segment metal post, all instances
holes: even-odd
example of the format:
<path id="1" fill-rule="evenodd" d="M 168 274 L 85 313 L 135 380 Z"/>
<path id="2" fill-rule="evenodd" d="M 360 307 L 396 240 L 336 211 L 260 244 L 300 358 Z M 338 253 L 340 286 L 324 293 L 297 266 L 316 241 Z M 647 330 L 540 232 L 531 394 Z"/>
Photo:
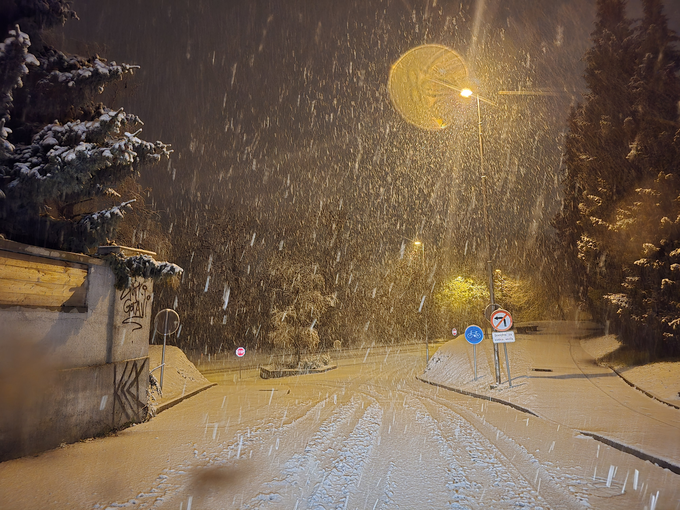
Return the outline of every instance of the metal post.
<path id="1" fill-rule="evenodd" d="M 160 384 L 160 388 L 162 392 L 163 386 L 163 380 L 165 361 L 166 339 L 166 335 L 164 332 L 163 339 L 163 345 L 162 354 L 161 367 Z"/>
<path id="2" fill-rule="evenodd" d="M 476 382 L 477 378 L 477 368 L 476 349 L 476 344 L 473 344 L 473 349 L 474 369 L 474 379 Z"/>
<path id="3" fill-rule="evenodd" d="M 512 387 L 512 382 L 510 373 L 510 369 L 508 356 L 507 345 L 505 342 L 503 345 L 504 347 L 506 363 L 506 366 L 508 374 L 509 383 L 509 387 Z"/>
<path id="4" fill-rule="evenodd" d="M 479 95 L 476 95 L 478 119 L 478 128 L 480 161 L 480 167 L 482 186 L 484 224 L 486 241 L 488 253 L 487 262 L 487 266 L 489 274 L 489 282 L 490 302 L 492 310 L 495 303 L 493 278 L 492 251 L 490 229 L 488 214 L 487 189 L 487 178 L 484 167 L 484 156 L 482 130 L 481 109 Z M 501 385 L 500 364 L 497 344 L 494 344 L 493 350 L 494 354 L 494 362 L 496 381 L 497 385 Z"/>
<path id="5" fill-rule="evenodd" d="M 429 350 L 428 333 L 427 316 L 425 316 L 425 333 L 426 353 L 426 366 L 429 361 Z"/>

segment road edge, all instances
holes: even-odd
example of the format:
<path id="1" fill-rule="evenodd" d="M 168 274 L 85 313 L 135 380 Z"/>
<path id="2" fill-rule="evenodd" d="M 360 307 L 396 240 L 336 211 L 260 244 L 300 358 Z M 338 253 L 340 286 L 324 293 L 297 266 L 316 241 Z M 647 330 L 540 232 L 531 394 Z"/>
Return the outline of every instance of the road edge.
<path id="1" fill-rule="evenodd" d="M 215 386 L 217 386 L 217 383 L 210 383 L 208 384 L 176 398 L 158 405 L 155 409 L 156 415 L 168 409 L 197 394 Z"/>

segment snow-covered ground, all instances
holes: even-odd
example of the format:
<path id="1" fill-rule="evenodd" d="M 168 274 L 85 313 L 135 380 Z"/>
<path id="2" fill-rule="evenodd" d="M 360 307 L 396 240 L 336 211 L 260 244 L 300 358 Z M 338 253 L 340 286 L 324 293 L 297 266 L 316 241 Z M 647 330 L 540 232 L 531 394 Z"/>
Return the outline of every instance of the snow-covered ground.
<path id="1" fill-rule="evenodd" d="M 511 368 L 517 367 L 514 388 L 489 389 L 490 374 L 482 343 L 479 349 L 479 376 L 485 378 L 487 390 L 503 401 L 515 391 L 538 416 L 498 403 L 459 394 L 415 379 L 418 375 L 452 384 L 470 384 L 472 369 L 465 345 L 456 339 L 441 347 L 425 374 L 424 348 L 373 348 L 354 358 L 341 360 L 339 369 L 322 374 L 266 381 L 259 379 L 255 370 L 210 375 L 218 385 L 164 412 L 151 421 L 123 431 L 116 436 L 70 445 L 33 457 L 0 464 L 0 508 L 162 508 L 187 510 L 203 508 L 280 509 L 599 508 L 645 509 L 680 508 L 680 475 L 585 435 L 582 424 L 593 425 L 606 418 L 590 379 L 618 380 L 631 394 L 642 395 L 652 417 L 659 405 L 680 416 L 678 410 L 655 401 L 614 377 L 571 377 L 572 356 L 550 366 L 536 364 L 550 361 L 546 352 L 577 347 L 560 334 L 540 334 L 527 341 L 523 336 L 511 347 Z M 532 368 L 552 368 L 560 384 L 575 384 L 579 395 L 568 399 L 563 392 L 552 395 L 555 409 L 562 409 L 578 426 L 567 425 L 545 413 L 547 402 L 532 394 L 532 388 L 551 391 L 550 379 L 532 379 L 518 360 L 525 356 Z M 680 433 L 668 440 L 668 458 L 679 444 Z M 637 420 L 627 426 L 632 430 L 648 423 Z M 582 392 L 584 379 L 593 388 Z M 615 424 L 604 420 L 601 429 Z"/>

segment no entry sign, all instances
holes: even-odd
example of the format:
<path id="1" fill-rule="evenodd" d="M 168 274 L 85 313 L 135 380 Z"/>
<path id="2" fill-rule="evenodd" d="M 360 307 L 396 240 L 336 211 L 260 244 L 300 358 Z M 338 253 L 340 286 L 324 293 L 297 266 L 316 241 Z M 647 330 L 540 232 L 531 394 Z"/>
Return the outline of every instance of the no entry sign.
<path id="1" fill-rule="evenodd" d="M 245 355 L 246 351 L 247 350 L 243 347 L 238 347 L 235 352 L 237 357 L 242 357 Z"/>

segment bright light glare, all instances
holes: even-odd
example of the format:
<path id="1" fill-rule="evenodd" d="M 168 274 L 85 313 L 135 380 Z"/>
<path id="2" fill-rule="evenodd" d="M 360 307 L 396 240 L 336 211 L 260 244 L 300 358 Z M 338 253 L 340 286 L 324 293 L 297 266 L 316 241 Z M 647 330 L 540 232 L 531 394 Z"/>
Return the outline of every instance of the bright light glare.
<path id="1" fill-rule="evenodd" d="M 468 98 L 472 96 L 473 95 L 473 91 L 472 90 L 468 88 L 465 88 L 461 90 L 460 95 L 463 97 Z"/>
<path id="2" fill-rule="evenodd" d="M 417 245 L 421 245 L 421 242 L 419 241 L 415 241 L 414 244 Z"/>

